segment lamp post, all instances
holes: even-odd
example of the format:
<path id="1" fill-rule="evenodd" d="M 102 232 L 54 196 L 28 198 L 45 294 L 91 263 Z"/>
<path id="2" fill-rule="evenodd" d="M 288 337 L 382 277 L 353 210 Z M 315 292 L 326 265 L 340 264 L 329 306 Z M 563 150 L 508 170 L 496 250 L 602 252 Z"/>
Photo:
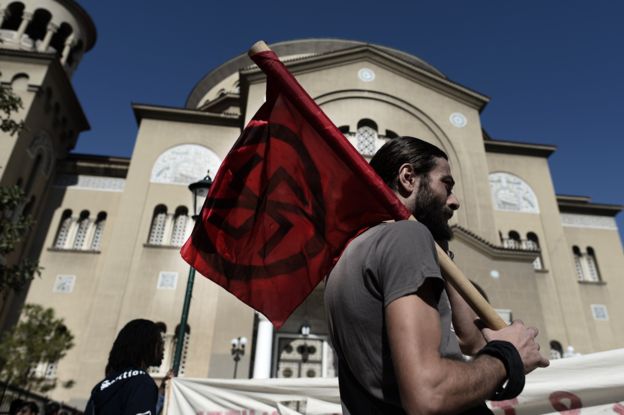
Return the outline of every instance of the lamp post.
<path id="1" fill-rule="evenodd" d="M 236 378 L 237 373 L 237 369 L 238 363 L 245 352 L 245 347 L 247 343 L 247 338 L 245 337 L 232 338 L 231 343 L 232 347 L 231 350 L 231 354 L 233 358 L 234 362 L 234 369 L 233 378 Z"/>
<path id="2" fill-rule="evenodd" d="M 188 316 L 194 283 L 195 271 L 194 267 L 191 266 L 189 270 L 188 278 L 181 317 L 177 335 L 175 352 L 173 364 L 173 373 L 177 376 L 179 370 L 186 331 Z M 208 191 L 212 184 L 212 181 L 208 173 L 202 180 L 192 183 L 188 186 L 193 195 L 193 214 L 192 218 L 195 222 L 199 217 L 197 209 L 198 200 L 207 195 Z"/>

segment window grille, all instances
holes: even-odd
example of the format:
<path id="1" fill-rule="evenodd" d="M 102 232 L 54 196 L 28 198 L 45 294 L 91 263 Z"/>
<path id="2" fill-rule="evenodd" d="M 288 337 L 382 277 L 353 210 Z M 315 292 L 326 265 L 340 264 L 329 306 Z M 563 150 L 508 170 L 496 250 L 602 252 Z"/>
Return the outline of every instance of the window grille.
<path id="1" fill-rule="evenodd" d="M 377 138 L 377 132 L 372 128 L 368 126 L 363 126 L 358 128 L 356 141 L 357 145 L 357 149 L 360 154 L 367 156 L 371 156 L 375 154 L 375 145 Z"/>
<path id="2" fill-rule="evenodd" d="M 78 250 L 83 249 L 84 244 L 89 227 L 90 223 L 89 218 L 89 212 L 85 210 L 81 212 L 80 217 L 78 221 L 78 226 L 75 237 L 74 241 L 73 248 Z"/>
<path id="3" fill-rule="evenodd" d="M 54 246 L 55 248 L 62 249 L 66 247 L 68 237 L 70 229 L 72 222 L 72 210 L 65 210 L 62 215 L 55 241 Z"/>
<path id="4" fill-rule="evenodd" d="M 106 219 L 107 216 L 105 212 L 100 212 L 95 223 L 93 235 L 91 245 L 91 250 L 100 250 L 103 232 Z"/>
<path id="5" fill-rule="evenodd" d="M 187 217 L 188 211 L 185 207 L 179 207 L 175 213 L 172 233 L 171 238 L 171 245 L 176 246 L 183 246 L 187 222 L 188 216 Z"/>
<path id="6" fill-rule="evenodd" d="M 165 229 L 167 218 L 167 210 L 164 205 L 160 205 L 155 208 L 149 235 L 148 243 L 154 245 L 162 245 L 164 242 Z"/>
<path id="7" fill-rule="evenodd" d="M 573 246 L 573 252 L 575 268 L 578 280 L 578 281 L 591 282 L 601 282 L 601 277 L 594 250 L 590 247 L 587 247 L 587 252 L 581 252 L 578 246 Z"/>
<path id="8" fill-rule="evenodd" d="M 588 247 L 585 256 L 587 264 L 588 274 L 588 280 L 594 282 L 600 281 L 600 277 L 593 249 L 590 247 Z"/>

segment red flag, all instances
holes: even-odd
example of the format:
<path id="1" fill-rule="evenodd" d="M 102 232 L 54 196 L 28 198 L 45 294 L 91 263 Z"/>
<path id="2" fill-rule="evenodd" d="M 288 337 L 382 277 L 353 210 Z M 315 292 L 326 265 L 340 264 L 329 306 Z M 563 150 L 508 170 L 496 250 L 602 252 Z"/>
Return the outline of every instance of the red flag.
<path id="1" fill-rule="evenodd" d="M 326 275 L 339 257 L 347 243 L 361 231 L 384 220 L 408 218 L 409 212 L 297 82 L 272 51 L 255 54 L 252 58 L 267 75 L 267 100 L 246 127 L 218 171 L 192 235 L 181 250 L 183 258 L 200 272 L 267 317 L 278 328 Z"/>

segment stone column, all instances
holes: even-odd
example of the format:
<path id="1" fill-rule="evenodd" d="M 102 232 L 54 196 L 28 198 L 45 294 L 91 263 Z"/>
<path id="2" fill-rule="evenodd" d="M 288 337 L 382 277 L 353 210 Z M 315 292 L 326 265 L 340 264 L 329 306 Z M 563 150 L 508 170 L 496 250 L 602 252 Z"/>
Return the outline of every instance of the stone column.
<path id="1" fill-rule="evenodd" d="M 25 32 L 33 16 L 32 13 L 24 12 L 23 15 L 22 20 L 16 34 L 16 39 L 19 44 L 21 44 L 21 38 Z"/>
<path id="2" fill-rule="evenodd" d="M 49 23 L 47 27 L 47 31 L 45 36 L 41 44 L 40 45 L 39 50 L 45 52 L 48 48 L 50 44 L 50 42 L 54 34 L 58 30 L 58 26 L 52 23 Z"/>
<path id="3" fill-rule="evenodd" d="M 273 338 L 273 324 L 263 316 L 259 314 L 258 315 L 259 320 L 257 329 L 253 373 L 253 378 L 256 379 L 269 378 L 271 373 L 271 362 Z"/>
<path id="4" fill-rule="evenodd" d="M 70 51 L 74 44 L 74 32 L 67 37 L 67 38 L 65 42 L 63 50 L 61 56 L 61 64 L 65 65 L 67 61 Z"/>

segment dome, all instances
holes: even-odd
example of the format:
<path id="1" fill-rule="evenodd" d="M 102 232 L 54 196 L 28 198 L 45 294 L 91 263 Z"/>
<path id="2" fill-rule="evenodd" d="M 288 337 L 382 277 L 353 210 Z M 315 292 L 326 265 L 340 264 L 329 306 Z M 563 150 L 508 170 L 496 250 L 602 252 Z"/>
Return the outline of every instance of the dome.
<path id="1" fill-rule="evenodd" d="M 357 41 L 334 39 L 306 39 L 302 40 L 286 41 L 270 45 L 271 49 L 283 60 L 301 57 L 307 57 L 367 45 L 378 49 L 419 68 L 441 77 L 446 78 L 441 72 L 431 65 L 415 56 L 389 47 Z M 238 71 L 253 64 L 250 58 L 244 53 L 228 61 L 207 73 L 195 86 L 189 95 L 185 107 L 191 109 L 197 109 L 207 100 L 211 100 L 227 93 L 238 93 Z"/>

